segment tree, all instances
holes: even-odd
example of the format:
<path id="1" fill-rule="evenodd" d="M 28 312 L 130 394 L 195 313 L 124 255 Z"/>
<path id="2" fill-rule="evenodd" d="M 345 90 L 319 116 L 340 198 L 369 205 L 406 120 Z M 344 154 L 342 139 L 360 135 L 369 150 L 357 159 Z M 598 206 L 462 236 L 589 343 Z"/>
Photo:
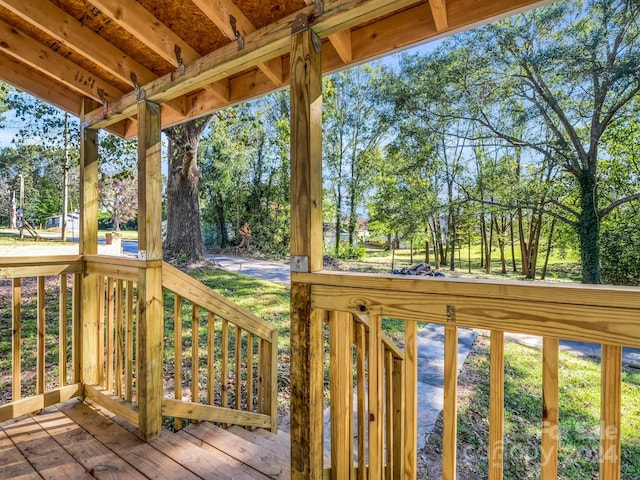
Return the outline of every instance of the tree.
<path id="1" fill-rule="evenodd" d="M 550 199 L 555 206 L 544 211 L 573 226 L 579 235 L 583 283 L 601 283 L 599 239 L 602 219 L 619 207 L 640 197 L 638 191 L 613 199 L 602 198 L 601 192 L 607 180 L 600 167 L 607 150 L 605 135 L 611 125 L 628 115 L 633 101 L 640 90 L 640 24 L 639 20 L 640 4 L 633 0 L 592 0 L 580 2 L 561 1 L 547 7 L 487 27 L 464 37 L 457 47 L 468 51 L 467 74 L 460 76 L 466 80 L 462 87 L 472 108 L 473 118 L 496 137 L 519 147 L 528 149 L 540 157 L 557 163 L 573 180 L 575 196 L 567 195 L 568 203 Z M 510 126 L 515 122 L 522 127 L 518 136 Z"/>
<path id="2" fill-rule="evenodd" d="M 183 123 L 165 130 L 169 143 L 168 150 L 169 166 L 167 188 L 167 232 L 163 245 L 164 257 L 170 259 L 181 257 L 190 261 L 198 260 L 203 257 L 204 251 L 200 216 L 199 187 L 201 176 L 197 161 L 198 147 L 201 135 L 212 117 L 211 115 Z"/>
<path id="3" fill-rule="evenodd" d="M 138 207 L 137 177 L 119 172 L 110 174 L 106 173 L 101 173 L 100 177 L 99 192 L 99 201 L 103 208 L 108 212 L 112 219 L 114 231 L 120 231 L 121 224 L 136 218 Z"/>
<path id="4" fill-rule="evenodd" d="M 336 213 L 334 221 L 336 236 L 334 248 L 337 255 L 340 247 L 340 233 L 345 222 L 349 238 L 349 245 L 353 244 L 359 210 L 363 205 L 364 194 L 371 183 L 372 161 L 379 153 L 380 144 L 386 128 L 374 99 L 380 73 L 380 68 L 369 66 L 359 66 L 333 75 L 326 80 L 323 89 L 323 120 L 325 130 L 331 133 L 324 138 L 324 153 L 325 187 L 328 192 Z"/>

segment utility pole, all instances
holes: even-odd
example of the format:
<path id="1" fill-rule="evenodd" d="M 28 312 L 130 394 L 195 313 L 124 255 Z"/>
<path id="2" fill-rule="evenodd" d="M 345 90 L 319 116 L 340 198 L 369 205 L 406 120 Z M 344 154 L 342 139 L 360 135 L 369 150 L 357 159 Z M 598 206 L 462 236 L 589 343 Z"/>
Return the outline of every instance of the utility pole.
<path id="1" fill-rule="evenodd" d="M 63 189 L 62 208 L 61 223 L 60 221 L 61 229 L 61 240 L 66 241 L 67 212 L 68 208 L 68 182 L 69 160 L 69 114 L 65 112 L 64 141 L 63 175 Z"/>
<path id="2" fill-rule="evenodd" d="M 18 176 L 20 180 L 20 189 L 19 208 L 17 212 L 18 222 L 18 226 L 20 233 L 19 237 L 21 241 L 24 237 L 24 178 L 21 172 Z"/>

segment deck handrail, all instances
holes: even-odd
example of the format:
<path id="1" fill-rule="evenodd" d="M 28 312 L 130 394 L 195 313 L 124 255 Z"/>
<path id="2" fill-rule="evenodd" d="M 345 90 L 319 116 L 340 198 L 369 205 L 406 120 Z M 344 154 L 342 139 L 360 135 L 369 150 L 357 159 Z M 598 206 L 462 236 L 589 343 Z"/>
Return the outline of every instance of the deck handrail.
<path id="1" fill-rule="evenodd" d="M 558 428 L 558 339 L 585 341 L 602 345 L 601 390 L 601 439 L 600 478 L 620 479 L 622 390 L 622 347 L 640 347 L 640 288 L 597 285 L 551 284 L 466 279 L 408 278 L 401 276 L 322 271 L 314 273 L 292 273 L 292 282 L 310 284 L 312 309 L 329 313 L 329 322 L 343 315 L 362 318 L 370 328 L 384 317 L 405 321 L 404 363 L 405 423 L 403 465 L 390 464 L 388 457 L 383 464 L 370 455 L 366 473 L 362 473 L 358 464 L 358 478 L 401 478 L 416 478 L 415 408 L 417 395 L 417 322 L 436 323 L 444 326 L 444 387 L 442 457 L 443 478 L 455 478 L 456 464 L 457 384 L 457 354 L 458 328 L 463 327 L 490 331 L 491 349 L 489 436 L 489 479 L 502 478 L 504 439 L 504 332 L 542 336 L 543 402 L 541 444 L 546 460 L 541 468 L 542 479 L 556 478 L 558 461 L 558 437 L 553 434 Z M 389 441 L 388 424 L 392 419 L 386 418 L 387 433 L 382 435 L 379 424 L 369 422 L 367 451 L 375 450 L 382 459 L 388 444 L 381 448 L 384 440 Z M 375 368 L 366 374 L 380 387 L 382 354 L 369 347 L 369 368 Z M 348 455 L 341 455 L 342 466 L 332 458 L 332 468 L 349 468 Z M 339 357 L 331 355 L 330 365 Z M 391 431 L 394 436 L 402 436 L 401 432 Z M 341 474 L 332 470 L 331 478 Z M 379 356 L 372 363 L 372 355 Z"/>

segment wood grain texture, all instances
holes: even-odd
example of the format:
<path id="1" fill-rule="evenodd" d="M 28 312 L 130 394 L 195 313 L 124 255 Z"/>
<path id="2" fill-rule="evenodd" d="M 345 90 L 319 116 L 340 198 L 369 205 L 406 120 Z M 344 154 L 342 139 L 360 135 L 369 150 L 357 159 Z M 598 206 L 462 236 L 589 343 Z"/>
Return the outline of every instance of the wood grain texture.
<path id="1" fill-rule="evenodd" d="M 21 278 L 14 278 L 12 281 L 12 298 L 11 302 L 12 320 L 12 332 L 11 336 L 12 346 L 12 401 L 15 402 L 21 398 L 21 343 Z"/>
<path id="2" fill-rule="evenodd" d="M 322 478 L 323 472 L 323 326 L 323 312 L 311 310 L 311 290 L 309 285 L 293 283 L 291 287 L 291 398 L 291 474 L 293 479 L 305 480 Z"/>
<path id="3" fill-rule="evenodd" d="M 490 395 L 489 418 L 489 480 L 501 480 L 503 476 L 504 440 L 504 333 L 497 330 L 491 331 L 490 350 Z"/>
<path id="4" fill-rule="evenodd" d="M 36 361 L 36 393 L 40 394 L 44 393 L 45 387 L 45 347 L 46 325 L 46 302 L 45 277 L 40 275 L 37 279 L 37 318 Z"/>
<path id="5" fill-rule="evenodd" d="M 418 363 L 417 350 L 417 324 L 413 322 L 405 322 L 405 353 L 404 368 L 405 414 L 403 473 L 405 479 L 416 480 L 417 470 L 417 381 Z"/>
<path id="6" fill-rule="evenodd" d="M 600 479 L 619 480 L 621 476 L 621 445 L 622 441 L 621 430 L 622 367 L 622 347 L 613 345 L 602 344 L 601 383 L 601 412 L 600 435 Z"/>
<path id="7" fill-rule="evenodd" d="M 308 29 L 291 37 L 291 54 L 290 73 L 292 81 L 290 90 L 291 112 L 291 177 L 290 181 L 291 203 L 296 207 L 291 209 L 291 255 L 309 258 L 309 271 L 313 272 L 322 269 L 323 224 L 322 219 L 322 99 L 321 54 L 315 50 L 313 38 L 315 34 Z"/>
<path id="8" fill-rule="evenodd" d="M 353 466 L 354 453 L 353 444 L 353 370 L 351 349 L 353 336 L 353 323 L 351 315 L 345 312 L 329 312 L 330 385 L 331 399 L 330 405 L 331 465 L 333 479 L 349 478 L 350 473 Z"/>
<path id="9" fill-rule="evenodd" d="M 544 337 L 543 339 L 542 362 L 543 399 L 542 424 L 542 438 L 541 442 L 542 454 L 541 480 L 557 480 L 557 473 L 559 426 L 559 389 L 558 372 L 559 368 L 558 355 L 558 351 L 559 343 L 558 339 Z"/>
<path id="10" fill-rule="evenodd" d="M 257 413 L 243 411 L 198 403 L 174 400 L 165 398 L 162 402 L 162 409 L 163 415 L 168 416 L 213 422 L 225 424 L 247 426 L 262 428 L 270 428 L 271 424 L 270 416 Z"/>
<path id="11" fill-rule="evenodd" d="M 174 396 L 176 400 L 181 401 L 183 400 L 182 386 L 183 380 L 182 368 L 183 356 L 182 333 L 182 321 L 183 301 L 181 296 L 176 294 L 174 297 Z M 183 423 L 181 417 L 175 417 L 175 427 L 178 431 L 183 427 Z"/>
<path id="12" fill-rule="evenodd" d="M 368 411 L 369 417 L 368 436 L 368 461 L 369 475 L 371 479 L 384 479 L 384 438 L 383 434 L 384 416 L 384 379 L 383 375 L 384 367 L 383 348 L 381 338 L 381 316 L 371 316 L 368 339 Z"/>
<path id="13" fill-rule="evenodd" d="M 383 279 L 378 286 L 371 286 L 376 277 L 358 277 L 362 282 L 362 288 L 321 285 L 313 285 L 313 307 L 344 310 L 355 314 L 365 312 L 380 314 L 387 317 L 400 318 L 409 321 L 424 321 L 443 324 L 447 316 L 447 306 L 451 305 L 456 310 L 456 325 L 463 327 L 505 331 L 558 338 L 565 338 L 595 343 L 606 341 L 612 344 L 640 347 L 640 319 L 638 315 L 640 294 L 636 288 L 626 300 L 628 304 L 633 297 L 637 303 L 632 307 L 620 307 L 615 303 L 617 289 L 611 289 L 612 297 L 607 305 L 589 305 L 585 293 L 594 291 L 586 288 L 583 293 L 576 289 L 558 287 L 552 292 L 557 296 L 563 292 L 566 303 L 552 296 L 547 299 L 541 298 L 501 299 L 498 292 L 504 291 L 507 298 L 511 285 L 491 286 L 485 285 L 486 296 L 469 295 L 469 290 L 475 290 L 475 283 L 445 281 L 421 283 L 422 293 L 402 290 L 403 283 L 390 282 L 398 287 L 392 290 L 386 288 Z M 574 304 L 576 296 L 585 299 L 585 305 Z M 443 285 L 448 288 L 449 293 L 433 293 L 433 289 L 442 291 Z M 341 278 L 334 274 L 333 279 Z M 512 285 L 517 291 L 519 286 Z"/>
<path id="14" fill-rule="evenodd" d="M 457 353 L 458 346 L 457 327 L 448 323 L 445 327 L 444 352 L 444 396 L 442 417 L 443 415 L 442 464 L 443 480 L 455 480 L 456 476 L 457 450 Z"/>

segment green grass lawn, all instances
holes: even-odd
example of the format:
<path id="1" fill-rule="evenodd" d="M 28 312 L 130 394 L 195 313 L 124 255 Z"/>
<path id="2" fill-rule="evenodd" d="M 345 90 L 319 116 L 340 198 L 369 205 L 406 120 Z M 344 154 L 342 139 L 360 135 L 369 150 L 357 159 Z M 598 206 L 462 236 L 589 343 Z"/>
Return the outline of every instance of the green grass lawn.
<path id="1" fill-rule="evenodd" d="M 575 480 L 598 479 L 598 470 L 600 399 L 600 361 L 560 352 L 559 392 L 560 400 L 559 453 L 558 478 Z M 516 480 L 539 478 L 543 457 L 541 451 L 542 374 L 540 349 L 511 342 L 505 345 L 505 409 L 504 478 Z M 479 335 L 462 371 L 459 381 L 458 436 L 458 479 L 473 480 L 487 477 L 487 456 L 489 405 L 489 373 L 490 365 L 488 336 Z M 623 372 L 622 453 L 622 479 L 640 479 L 640 369 L 625 367 Z M 441 417 L 424 450 L 427 458 L 437 458 L 441 449 L 442 421 Z M 423 465 L 423 469 L 430 480 L 428 466 Z"/>
<path id="2" fill-rule="evenodd" d="M 374 273 L 391 273 L 392 268 L 399 269 L 427 261 L 424 248 L 414 249 L 413 256 L 409 248 L 396 249 L 393 253 L 388 249 L 372 244 L 365 244 L 365 258 L 360 261 L 352 260 L 342 261 L 349 269 Z M 491 262 L 492 274 L 488 275 L 480 263 L 480 244 L 471 245 L 471 273 L 469 273 L 469 250 L 467 246 L 463 246 L 460 255 L 456 251 L 455 271 L 450 271 L 448 261 L 440 265 L 440 270 L 448 276 L 453 276 L 477 278 L 496 278 L 516 280 L 521 280 L 525 277 L 519 272 L 513 272 L 510 249 L 505 250 L 506 258 L 507 274 L 501 274 L 501 264 L 498 250 L 494 249 Z M 580 281 L 581 271 L 579 260 L 579 255 L 575 252 L 568 252 L 562 255 L 552 249 L 549 261 L 546 280 L 553 281 Z M 536 278 L 540 278 L 544 260 L 543 251 L 539 258 Z M 519 248 L 516 245 L 516 265 L 519 270 L 521 261 Z M 430 265 L 435 268 L 435 260 L 432 249 L 429 256 Z"/>

